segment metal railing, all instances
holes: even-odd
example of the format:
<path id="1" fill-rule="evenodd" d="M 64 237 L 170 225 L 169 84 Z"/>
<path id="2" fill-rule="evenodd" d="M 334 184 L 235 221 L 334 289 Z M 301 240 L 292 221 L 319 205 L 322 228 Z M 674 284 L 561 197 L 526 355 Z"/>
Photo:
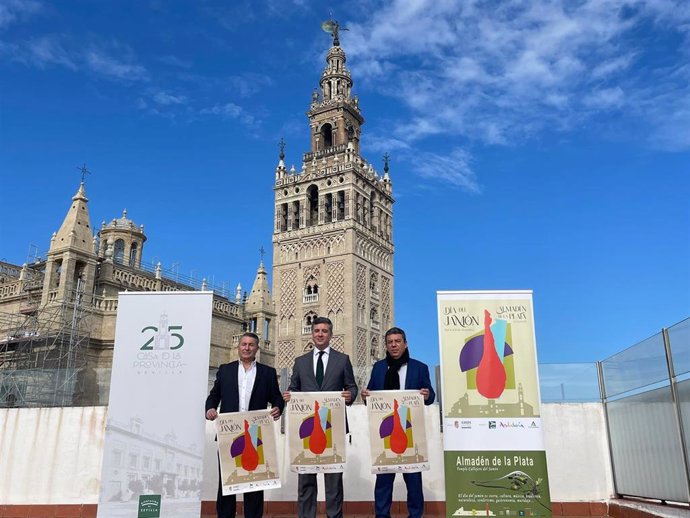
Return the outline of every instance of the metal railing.
<path id="1" fill-rule="evenodd" d="M 688 453 L 690 425 L 690 317 L 643 341 L 600 362 L 601 384 L 607 420 L 615 489 L 619 495 L 641 497 L 665 501 L 690 502 L 690 474 Z"/>

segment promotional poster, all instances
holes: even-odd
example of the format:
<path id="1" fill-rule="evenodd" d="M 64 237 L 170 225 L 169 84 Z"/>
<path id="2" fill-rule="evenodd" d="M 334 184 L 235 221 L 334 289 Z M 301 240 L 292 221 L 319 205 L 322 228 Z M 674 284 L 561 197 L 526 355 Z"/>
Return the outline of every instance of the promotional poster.
<path id="1" fill-rule="evenodd" d="M 345 443 L 345 401 L 339 392 L 292 392 L 287 406 L 288 414 L 289 455 L 291 471 L 299 473 L 331 473 L 344 471 L 346 454 Z"/>
<path id="2" fill-rule="evenodd" d="M 223 495 L 228 495 L 281 487 L 277 457 L 276 439 L 274 421 L 268 409 L 255 411 L 226 413 L 219 414 L 216 420 L 218 445 L 221 469 Z"/>
<path id="3" fill-rule="evenodd" d="M 437 292 L 441 363 L 447 515 L 551 516 L 546 460 L 543 442 L 532 298 L 532 291 Z"/>
<path id="4" fill-rule="evenodd" d="M 106 427 L 98 518 L 137 517 L 166 518 L 184 518 L 199 515 L 205 422 L 200 412 L 207 393 L 211 328 L 212 292 L 139 292 L 119 294 L 108 413 Z"/>
<path id="5" fill-rule="evenodd" d="M 388 391 L 372 391 L 366 401 L 369 426 L 372 467 L 371 471 L 376 474 L 387 473 L 409 473 L 429 470 L 424 414 L 424 399 L 418 390 Z"/>

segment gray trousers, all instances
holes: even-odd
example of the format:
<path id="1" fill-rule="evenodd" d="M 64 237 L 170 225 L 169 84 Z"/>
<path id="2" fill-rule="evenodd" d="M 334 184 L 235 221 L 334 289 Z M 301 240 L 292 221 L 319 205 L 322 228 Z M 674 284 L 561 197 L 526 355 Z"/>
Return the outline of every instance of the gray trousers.
<path id="1" fill-rule="evenodd" d="M 315 518 L 317 507 L 317 474 L 298 474 L 298 518 Z M 325 487 L 325 494 L 326 512 L 327 518 L 342 518 L 343 514 L 343 490 L 342 473 L 324 473 Z"/>

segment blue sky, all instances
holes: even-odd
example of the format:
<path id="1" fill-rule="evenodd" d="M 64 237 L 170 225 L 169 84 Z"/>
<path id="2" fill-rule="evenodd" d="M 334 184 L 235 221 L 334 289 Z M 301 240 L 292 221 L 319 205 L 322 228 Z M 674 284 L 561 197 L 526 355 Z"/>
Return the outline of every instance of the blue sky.
<path id="1" fill-rule="evenodd" d="M 540 362 L 599 361 L 690 315 L 690 3 L 683 1 L 502 1 L 464 2 L 429 0 L 383 2 L 356 0 L 339 7 L 333 16 L 349 29 L 341 37 L 365 119 L 362 140 L 363 155 L 381 171 L 383 153 L 390 153 L 394 192 L 395 306 L 397 324 L 407 330 L 412 354 L 437 364 L 436 290 L 491 289 L 533 289 Z M 274 173 L 280 137 L 286 138 L 286 164 L 299 167 L 309 144 L 306 112 L 331 40 L 318 26 L 330 15 L 323 3 L 302 1 L 232 2 L 213 1 L 59 2 L 0 0 L 0 166 L 4 207 L 0 239 L 0 259 L 22 264 L 33 245 L 44 254 L 80 182 L 77 166 L 85 162 L 93 174 L 86 180 L 92 224 L 118 217 L 124 208 L 136 223 L 145 225 L 144 261 L 232 287 L 239 282 L 249 290 L 259 260 L 259 247 L 271 248 Z"/>

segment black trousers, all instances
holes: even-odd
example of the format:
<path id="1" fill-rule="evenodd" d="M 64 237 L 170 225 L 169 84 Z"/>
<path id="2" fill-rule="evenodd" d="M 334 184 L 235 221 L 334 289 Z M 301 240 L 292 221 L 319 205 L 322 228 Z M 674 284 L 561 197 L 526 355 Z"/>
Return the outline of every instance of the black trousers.
<path id="1" fill-rule="evenodd" d="M 248 492 L 243 494 L 244 518 L 263 518 L 264 491 L 256 491 L 254 492 Z M 236 518 L 236 495 L 223 496 L 222 491 L 222 480 L 220 472 L 220 464 L 219 467 L 219 481 L 216 508 L 218 518 Z"/>

